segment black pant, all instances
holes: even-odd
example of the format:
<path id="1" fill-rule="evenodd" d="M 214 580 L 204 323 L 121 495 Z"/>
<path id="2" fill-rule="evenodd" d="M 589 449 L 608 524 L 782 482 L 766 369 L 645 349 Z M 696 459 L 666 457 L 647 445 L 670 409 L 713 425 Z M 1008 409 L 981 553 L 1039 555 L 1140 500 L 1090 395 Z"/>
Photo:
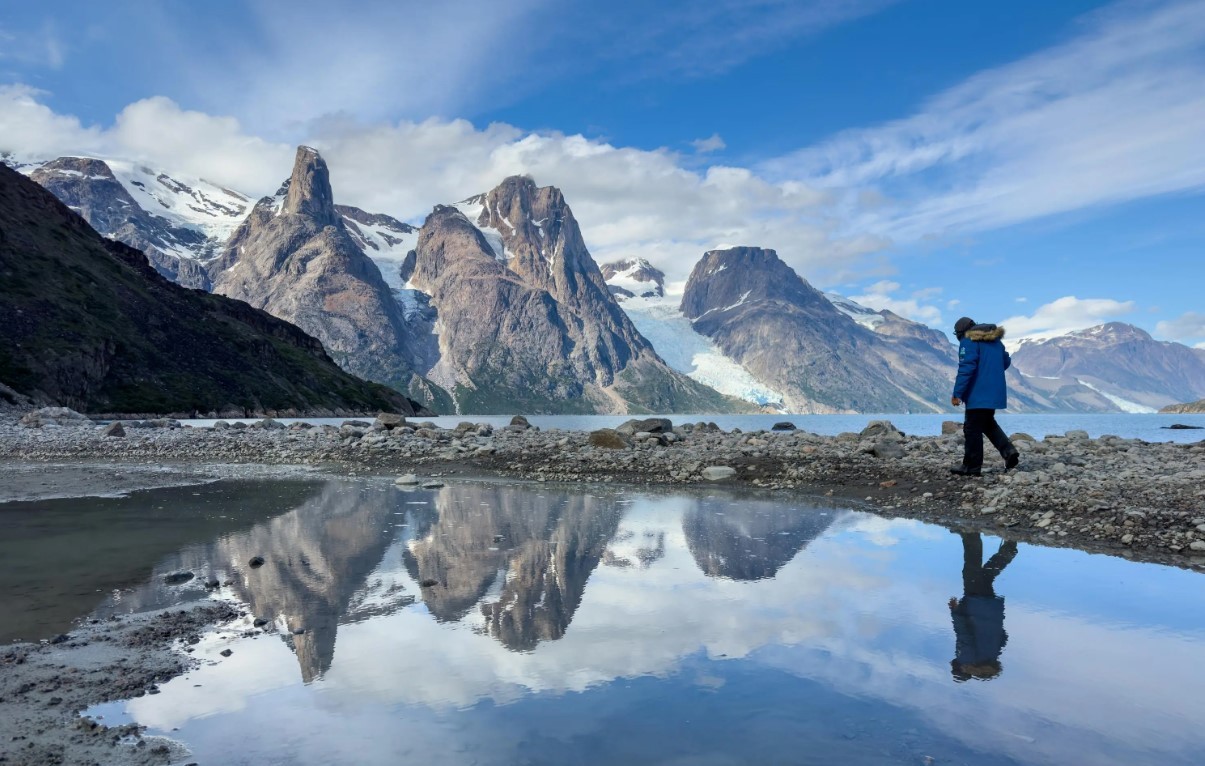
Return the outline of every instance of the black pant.
<path id="1" fill-rule="evenodd" d="M 1016 451 L 1013 445 L 995 420 L 995 409 L 976 409 L 965 410 L 964 430 L 965 442 L 964 465 L 975 468 L 981 468 L 983 461 L 983 438 L 985 435 L 1004 458 Z"/>

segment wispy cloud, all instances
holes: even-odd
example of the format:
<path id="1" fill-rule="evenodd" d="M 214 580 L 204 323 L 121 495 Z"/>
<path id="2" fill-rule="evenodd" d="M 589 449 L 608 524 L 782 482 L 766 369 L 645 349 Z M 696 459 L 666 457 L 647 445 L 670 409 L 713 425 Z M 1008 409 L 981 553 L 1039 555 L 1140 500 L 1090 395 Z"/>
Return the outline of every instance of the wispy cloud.
<path id="1" fill-rule="evenodd" d="M 881 310 L 885 309 L 903 317 L 934 326 L 940 326 L 943 321 L 941 310 L 928 302 L 939 299 L 943 289 L 936 287 L 925 288 L 913 291 L 910 295 L 900 295 L 901 284 L 885 279 L 868 286 L 863 294 L 850 296 L 854 301 L 868 307 Z M 946 305 L 952 309 L 959 301 L 953 300 Z"/>
<path id="2" fill-rule="evenodd" d="M 877 127 L 846 132 L 830 140 L 766 164 L 762 169 L 773 178 L 803 178 L 829 188 L 849 190 L 848 225 L 908 241 L 958 231 L 989 229 L 1044 216 L 1172 192 L 1205 188 L 1205 34 L 1205 3 L 1198 0 L 1157 3 L 1121 3 L 1089 18 L 1078 37 L 1003 67 L 979 73 L 927 102 L 912 116 Z M 882 189 L 892 204 L 871 209 L 858 205 L 853 195 L 869 186 Z"/>
<path id="3" fill-rule="evenodd" d="M 710 153 L 724 149 L 727 145 L 718 133 L 714 133 L 710 137 L 696 140 L 690 142 L 695 151 L 700 154 Z"/>
<path id="4" fill-rule="evenodd" d="M 1174 319 L 1160 322 L 1156 325 L 1155 334 L 1163 338 L 1175 341 L 1188 341 L 1205 338 L 1205 314 L 1194 311 L 1189 311 Z"/>
<path id="5" fill-rule="evenodd" d="M 36 29 L 16 31 L 0 27 L 0 61 L 7 61 L 18 64 L 55 70 L 61 69 L 66 61 L 66 46 L 58 32 L 56 24 L 48 18 Z"/>

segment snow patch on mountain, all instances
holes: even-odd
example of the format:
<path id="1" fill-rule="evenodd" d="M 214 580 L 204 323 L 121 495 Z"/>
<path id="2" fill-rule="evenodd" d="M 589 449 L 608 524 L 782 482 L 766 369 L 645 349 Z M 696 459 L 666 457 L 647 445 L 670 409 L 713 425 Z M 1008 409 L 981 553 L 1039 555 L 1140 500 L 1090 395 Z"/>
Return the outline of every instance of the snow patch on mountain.
<path id="1" fill-rule="evenodd" d="M 782 394 L 759 381 L 740 365 L 722 353 L 712 341 L 694 330 L 689 319 L 682 314 L 678 305 L 679 297 L 633 297 L 623 301 L 620 305 L 637 329 L 652 345 L 654 349 L 670 367 L 725 394 L 761 405 L 782 409 L 784 398 Z"/>
<path id="2" fill-rule="evenodd" d="M 244 195 L 198 178 L 168 174 L 139 164 L 118 160 L 104 160 L 116 178 L 141 208 L 151 215 L 165 219 L 175 225 L 200 231 L 208 238 L 223 242 L 229 238 L 251 211 L 253 201 Z"/>
<path id="3" fill-rule="evenodd" d="M 457 209 L 480 231 L 492 250 L 496 260 L 504 262 L 514 256 L 504 246 L 502 234 L 499 230 L 492 227 L 482 226 L 479 222 L 489 203 L 485 194 L 474 196 L 453 205 Z"/>
<path id="4" fill-rule="evenodd" d="M 408 253 L 416 247 L 418 238 L 418 230 L 407 226 L 408 231 L 399 229 L 387 223 L 366 223 L 354 220 L 344 214 L 344 222 L 353 238 L 365 253 L 377 266 L 390 289 L 394 291 L 405 289 L 401 274 L 401 267 Z"/>
<path id="5" fill-rule="evenodd" d="M 887 320 L 876 310 L 863 306 L 841 295 L 834 293 L 824 292 L 824 297 L 829 300 L 832 305 L 844 314 L 852 319 L 860 325 L 874 331 Z"/>
<path id="6" fill-rule="evenodd" d="M 1077 382 L 1104 397 L 1118 407 L 1122 412 L 1134 414 L 1152 414 L 1158 412 L 1158 409 L 1140 404 L 1109 393 L 1081 378 L 1075 378 Z"/>

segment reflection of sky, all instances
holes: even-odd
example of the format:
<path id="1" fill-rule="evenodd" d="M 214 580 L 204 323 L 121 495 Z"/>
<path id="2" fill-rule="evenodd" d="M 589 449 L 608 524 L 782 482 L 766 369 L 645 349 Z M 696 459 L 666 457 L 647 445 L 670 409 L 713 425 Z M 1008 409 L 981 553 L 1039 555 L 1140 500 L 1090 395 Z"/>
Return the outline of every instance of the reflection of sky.
<path id="1" fill-rule="evenodd" d="M 690 763 L 765 762 L 814 753 L 816 762 L 899 763 L 933 757 L 979 763 L 1200 763 L 1205 757 L 1205 593 L 1198 574 L 1069 551 L 1023 547 L 995 585 L 1006 601 L 1004 671 L 990 682 L 953 683 L 949 665 L 955 645 L 947 599 L 961 595 L 962 550 L 957 535 L 916 522 L 829 510 L 834 523 L 768 580 L 744 581 L 708 578 L 697 568 L 681 522 L 698 501 L 688 496 L 633 497 L 611 546 L 612 560 L 629 558 L 645 540 L 664 540 L 664 554 L 644 566 L 596 566 L 565 636 L 516 653 L 483 633 L 476 609 L 458 623 L 437 623 L 420 604 L 340 626 L 333 665 L 321 680 L 303 687 L 291 650 L 277 638 L 206 640 L 198 653 L 213 658 L 228 645 L 235 655 L 163 686 L 161 694 L 132 700 L 126 707 L 137 721 L 183 738 L 205 763 L 394 763 L 406 757 L 441 763 L 675 762 Z M 402 563 L 409 532 L 403 529 L 367 581 L 420 593 Z M 999 541 L 987 538 L 984 555 L 994 553 Z"/>

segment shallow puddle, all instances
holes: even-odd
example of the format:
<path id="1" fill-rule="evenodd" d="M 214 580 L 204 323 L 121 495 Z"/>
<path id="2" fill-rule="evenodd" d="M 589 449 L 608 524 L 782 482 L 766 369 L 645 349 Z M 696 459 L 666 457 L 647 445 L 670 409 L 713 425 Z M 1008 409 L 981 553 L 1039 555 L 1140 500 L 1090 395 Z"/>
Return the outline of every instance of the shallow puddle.
<path id="1" fill-rule="evenodd" d="M 110 724 L 131 719 L 186 743 L 200 764 L 797 764 L 1201 764 L 1205 749 L 1205 579 L 1191 572 L 1060 549 L 1038 548 L 845 509 L 728 493 L 672 494 L 479 483 L 408 492 L 377 480 L 350 480 L 309 488 L 289 511 L 235 526 L 165 556 L 142 585 L 105 598 L 96 616 L 200 598 L 226 598 L 248 605 L 246 622 L 214 632 L 194 648 L 203 666 L 162 686 L 161 693 L 92 709 Z M 255 638 L 245 636 L 256 617 L 269 622 Z M 182 571 L 195 577 L 172 586 L 164 578 Z M 202 584 L 212 579 L 231 583 L 214 594 Z M 200 490 L 146 492 L 163 498 Z"/>

